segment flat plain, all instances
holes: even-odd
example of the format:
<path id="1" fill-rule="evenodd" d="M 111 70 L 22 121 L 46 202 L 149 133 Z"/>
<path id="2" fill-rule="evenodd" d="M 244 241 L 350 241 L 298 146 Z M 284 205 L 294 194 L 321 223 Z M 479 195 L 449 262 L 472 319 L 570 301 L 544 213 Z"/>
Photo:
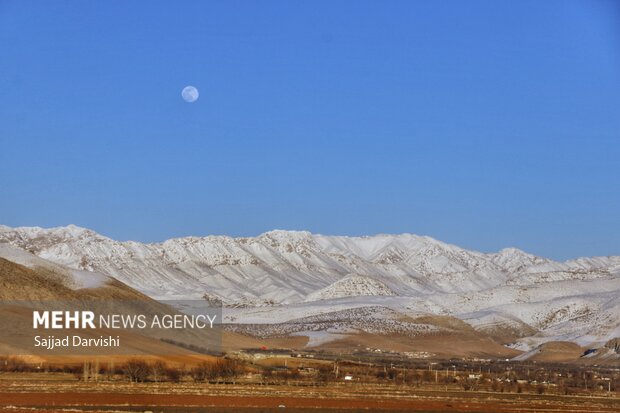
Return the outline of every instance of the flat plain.
<path id="1" fill-rule="evenodd" d="M 328 412 L 345 410 L 350 412 L 375 411 L 389 412 L 404 411 L 429 412 L 572 412 L 578 413 L 617 412 L 620 408 L 620 400 L 614 392 L 582 395 L 571 395 L 496 393 L 481 391 L 464 391 L 454 386 L 419 388 L 390 384 L 332 383 L 321 385 L 267 385 L 240 383 L 234 384 L 192 383 L 144 383 L 110 382 L 84 383 L 67 374 L 47 373 L 0 373 L 0 412 L 125 412 L 146 411 L 171 413 L 182 412 L 258 412 L 282 411 L 305 412 Z"/>

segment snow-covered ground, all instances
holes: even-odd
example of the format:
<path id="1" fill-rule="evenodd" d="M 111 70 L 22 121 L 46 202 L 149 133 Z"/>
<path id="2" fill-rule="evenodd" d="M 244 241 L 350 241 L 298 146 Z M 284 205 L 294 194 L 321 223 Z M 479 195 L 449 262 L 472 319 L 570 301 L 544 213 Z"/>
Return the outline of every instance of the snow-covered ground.
<path id="1" fill-rule="evenodd" d="M 355 237 L 318 235 L 300 231 L 272 231 L 252 238 L 233 238 L 224 236 L 186 237 L 150 244 L 116 241 L 86 229 L 73 226 L 46 229 L 35 227 L 11 228 L 0 225 L 0 254 L 25 265 L 58 265 L 69 267 L 73 287 L 80 288 L 99 286 L 110 275 L 156 299 L 200 299 L 221 300 L 225 305 L 225 321 L 240 324 L 271 324 L 364 308 L 388 308 L 408 317 L 427 314 L 455 316 L 479 330 L 506 328 L 528 330 L 531 334 L 512 346 L 528 349 L 550 340 L 569 340 L 580 344 L 599 343 L 619 335 L 620 313 L 620 257 L 597 257 L 558 262 L 511 248 L 488 254 L 464 249 L 423 236 L 410 234 Z M 34 264 L 31 253 L 41 261 Z"/>
<path id="2" fill-rule="evenodd" d="M 64 285 L 72 289 L 95 288 L 105 285 L 111 278 L 98 272 L 71 269 L 44 259 L 6 243 L 0 243 L 0 257 L 32 269 L 40 268 L 48 271 L 49 276 L 60 282 Z"/>

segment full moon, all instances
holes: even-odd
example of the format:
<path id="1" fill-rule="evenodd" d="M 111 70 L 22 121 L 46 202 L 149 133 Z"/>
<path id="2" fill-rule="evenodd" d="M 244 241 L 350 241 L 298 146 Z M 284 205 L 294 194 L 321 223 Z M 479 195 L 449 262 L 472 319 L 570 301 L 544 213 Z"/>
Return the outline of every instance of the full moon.
<path id="1" fill-rule="evenodd" d="M 199 97 L 199 93 L 197 89 L 193 86 L 186 86 L 182 91 L 181 96 L 182 94 L 182 97 L 186 102 L 191 103 L 195 102 Z"/>

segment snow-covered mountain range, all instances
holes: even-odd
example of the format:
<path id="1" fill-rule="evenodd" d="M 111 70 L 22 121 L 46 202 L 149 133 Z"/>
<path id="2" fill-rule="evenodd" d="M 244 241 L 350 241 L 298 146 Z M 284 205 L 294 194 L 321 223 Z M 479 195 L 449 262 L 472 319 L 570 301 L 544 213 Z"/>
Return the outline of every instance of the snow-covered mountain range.
<path id="1" fill-rule="evenodd" d="M 71 226 L 46 229 L 35 227 L 12 228 L 0 225 L 0 243 L 7 243 L 44 259 L 73 269 L 111 276 L 156 299 L 218 299 L 228 306 L 230 321 L 253 323 L 274 323 L 354 308 L 383 306 L 409 316 L 428 314 L 457 317 L 480 331 L 510 328 L 524 332 L 514 346 L 526 349 L 548 340 L 570 340 L 581 344 L 598 343 L 620 336 L 620 256 L 598 257 L 558 262 L 509 248 L 489 254 L 464 249 L 428 237 L 409 234 L 360 237 L 327 236 L 295 231 L 271 231 L 255 237 L 235 238 L 224 236 L 188 237 L 147 244 L 131 241 L 116 241 L 87 229 Z"/>

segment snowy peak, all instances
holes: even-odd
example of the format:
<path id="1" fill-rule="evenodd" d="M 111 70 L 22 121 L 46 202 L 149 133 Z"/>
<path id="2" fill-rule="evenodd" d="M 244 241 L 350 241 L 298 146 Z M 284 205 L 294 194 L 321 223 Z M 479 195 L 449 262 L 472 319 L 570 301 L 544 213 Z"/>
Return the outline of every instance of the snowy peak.
<path id="1" fill-rule="evenodd" d="M 360 312 L 381 307 L 413 317 L 425 314 L 460 318 L 477 331 L 507 340 L 518 340 L 514 347 L 532 348 L 551 340 L 566 340 L 581 343 L 604 342 L 620 335 L 620 257 L 582 258 L 561 263 L 510 248 L 489 254 L 468 250 L 427 237 L 409 234 L 357 237 L 317 235 L 304 231 L 270 231 L 255 237 L 208 236 L 175 238 L 160 243 L 120 242 L 84 228 L 73 226 L 46 229 L 37 227 L 12 228 L 0 225 L 0 255 L 28 266 L 43 266 L 63 276 L 61 281 L 69 288 L 91 288 L 105 283 L 112 277 L 155 299 L 220 299 L 237 320 L 265 323 L 332 312 L 351 317 L 361 317 Z M 366 320 L 361 318 L 351 324 L 347 322 L 341 325 L 361 326 Z"/>
<path id="2" fill-rule="evenodd" d="M 0 225 L 0 233 L 6 233 L 21 234 L 28 237 L 35 237 L 40 236 L 62 238 L 94 237 L 103 237 L 92 230 L 71 224 L 70 225 L 50 228 L 34 227 L 22 227 L 12 228 L 4 225 Z"/>
<path id="3" fill-rule="evenodd" d="M 119 242 L 87 229 L 71 225 L 57 228 L 22 227 L 18 228 L 0 227 L 0 243 L 10 244 L 50 261 L 78 270 L 96 271 L 116 278 L 154 297 L 201 297 L 206 294 L 222 296 L 228 304 L 304 302 L 310 298 L 321 299 L 334 296 L 383 295 L 416 296 L 420 294 L 477 292 L 509 283 L 524 285 L 573 279 L 593 279 L 607 276 L 620 268 L 620 257 L 581 259 L 566 263 L 559 263 L 512 248 L 505 249 L 495 254 L 486 254 L 461 248 L 424 236 L 409 234 L 355 237 L 318 235 L 303 231 L 273 230 L 254 237 L 235 238 L 224 236 L 189 237 L 171 239 L 160 243 Z M 362 278 L 350 278 L 352 273 Z"/>
<path id="4" fill-rule="evenodd" d="M 73 243 L 77 242 L 88 243 L 100 240 L 110 240 L 93 231 L 88 229 L 76 226 L 71 224 L 65 227 L 44 228 L 38 227 L 25 227 L 11 228 L 7 226 L 0 226 L 0 241 L 5 240 L 13 240 L 12 244 L 16 245 L 23 249 L 36 253 L 48 246 L 55 245 L 62 243 Z"/>
<path id="5" fill-rule="evenodd" d="M 505 248 L 495 254 L 490 254 L 491 261 L 505 270 L 509 271 L 518 272 L 533 266 L 547 264 L 551 262 L 550 260 L 532 255 L 516 248 Z"/>

